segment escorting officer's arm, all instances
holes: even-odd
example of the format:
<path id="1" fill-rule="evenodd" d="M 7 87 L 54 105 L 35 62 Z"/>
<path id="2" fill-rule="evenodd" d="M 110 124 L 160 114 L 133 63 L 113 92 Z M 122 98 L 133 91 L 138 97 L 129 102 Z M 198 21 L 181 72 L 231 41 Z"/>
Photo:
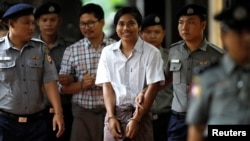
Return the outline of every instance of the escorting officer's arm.
<path id="1" fill-rule="evenodd" d="M 61 103 L 58 90 L 57 87 L 56 81 L 50 81 L 52 82 L 45 83 L 44 86 L 47 96 L 55 111 L 53 121 L 53 129 L 55 132 L 56 128 L 57 127 L 58 127 L 58 131 L 56 135 L 58 137 L 59 137 L 63 134 L 64 130 L 64 126 L 63 113 L 62 106 L 61 108 Z"/>

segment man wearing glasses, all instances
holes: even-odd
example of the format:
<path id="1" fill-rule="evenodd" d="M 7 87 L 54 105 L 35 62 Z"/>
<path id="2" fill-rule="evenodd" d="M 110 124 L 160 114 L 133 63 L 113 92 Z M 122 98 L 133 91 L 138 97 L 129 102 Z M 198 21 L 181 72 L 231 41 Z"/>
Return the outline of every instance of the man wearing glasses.
<path id="1" fill-rule="evenodd" d="M 79 24 L 80 30 L 84 38 L 73 44 L 66 49 L 62 60 L 61 67 L 59 74 L 75 74 L 76 82 L 69 84 L 61 84 L 60 88 L 61 92 L 66 94 L 70 93 L 73 94 L 72 101 L 72 110 L 74 119 L 73 122 L 71 136 L 71 141 L 103 141 L 103 135 L 104 117 L 106 113 L 104 105 L 103 97 L 102 88 L 95 85 L 95 78 L 97 67 L 102 50 L 106 46 L 116 41 L 106 37 L 103 32 L 104 23 L 104 12 L 102 8 L 96 4 L 90 3 L 83 6 L 80 11 L 79 20 Z"/>

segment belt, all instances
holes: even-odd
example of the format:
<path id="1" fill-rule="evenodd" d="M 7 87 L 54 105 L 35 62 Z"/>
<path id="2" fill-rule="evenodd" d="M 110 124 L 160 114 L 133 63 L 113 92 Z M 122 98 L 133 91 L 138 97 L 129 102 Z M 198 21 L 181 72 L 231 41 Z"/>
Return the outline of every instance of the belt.
<path id="1" fill-rule="evenodd" d="M 19 123 L 27 123 L 35 120 L 43 116 L 44 114 L 45 116 L 45 112 L 43 111 L 28 115 L 18 115 L 10 113 L 4 111 L 0 111 L 0 116 L 3 116 L 7 118 L 15 121 Z"/>
<path id="2" fill-rule="evenodd" d="M 177 112 L 172 110 L 172 112 L 171 110 L 172 115 L 176 116 L 178 119 L 185 119 L 186 117 L 186 112 Z"/>
<path id="3" fill-rule="evenodd" d="M 166 119 L 170 114 L 170 110 L 169 112 L 156 114 L 157 113 L 152 113 L 152 117 L 154 121 L 155 120 L 162 118 Z"/>

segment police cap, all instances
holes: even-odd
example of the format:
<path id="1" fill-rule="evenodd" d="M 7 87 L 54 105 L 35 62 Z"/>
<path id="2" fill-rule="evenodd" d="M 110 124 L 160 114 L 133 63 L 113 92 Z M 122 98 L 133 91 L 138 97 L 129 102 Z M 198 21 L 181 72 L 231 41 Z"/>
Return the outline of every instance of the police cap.
<path id="1" fill-rule="evenodd" d="M 164 30 L 164 23 L 161 17 L 158 15 L 154 13 L 150 14 L 143 18 L 145 19 L 142 20 L 141 29 L 142 30 L 147 27 L 149 26 L 160 25 L 161 25 Z"/>
<path id="2" fill-rule="evenodd" d="M 230 28 L 234 29 L 239 30 L 243 28 L 250 28 L 250 3 L 247 1 L 249 0 L 238 0 L 234 2 L 234 4 L 227 8 L 225 8 L 219 13 L 213 17 L 217 20 L 220 21 L 224 24 L 228 26 Z"/>
<path id="3" fill-rule="evenodd" d="M 206 12 L 206 8 L 204 6 L 196 4 L 188 4 L 184 6 L 177 11 L 176 16 L 178 20 L 181 16 L 186 16 L 197 15 L 202 16 L 205 20 L 206 18 L 206 14 L 207 16 Z"/>
<path id="4" fill-rule="evenodd" d="M 35 8 L 31 5 L 23 3 L 18 3 L 20 4 L 16 4 L 7 9 L 6 11 L 2 17 L 5 20 L 13 18 L 15 18 L 27 15 L 34 14 L 34 12 Z"/>
<path id="5" fill-rule="evenodd" d="M 59 15 L 61 10 L 60 6 L 56 3 L 52 2 L 48 2 L 43 4 L 37 8 L 35 14 L 35 18 L 39 18 L 41 15 L 46 14 L 57 14 Z"/>

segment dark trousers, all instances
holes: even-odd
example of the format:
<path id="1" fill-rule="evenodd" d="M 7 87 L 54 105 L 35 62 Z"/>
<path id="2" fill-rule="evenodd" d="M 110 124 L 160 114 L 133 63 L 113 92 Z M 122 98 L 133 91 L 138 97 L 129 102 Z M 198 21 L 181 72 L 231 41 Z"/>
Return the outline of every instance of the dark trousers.
<path id="1" fill-rule="evenodd" d="M 154 141 L 167 141 L 167 136 L 168 138 L 167 131 L 168 123 L 169 121 L 171 112 L 167 112 L 169 113 L 157 114 L 153 114 L 153 127 Z"/>
<path id="2" fill-rule="evenodd" d="M 185 122 L 185 114 L 181 113 L 173 112 L 172 110 L 168 126 L 168 141 L 186 141 L 187 139 L 187 124 Z"/>
<path id="3" fill-rule="evenodd" d="M 48 120 L 48 124 L 51 128 L 50 132 L 49 139 L 48 141 L 70 141 L 71 132 L 73 119 L 72 111 L 72 107 L 71 104 L 64 104 L 62 105 L 63 111 L 64 120 L 65 126 L 65 130 L 62 136 L 58 138 L 56 136 L 56 132 L 57 134 L 58 130 L 53 131 L 52 126 L 53 126 L 52 123 L 53 118 L 54 114 L 55 113 L 49 113 L 47 119 Z M 49 112 L 49 110 L 47 111 Z"/>
<path id="4" fill-rule="evenodd" d="M 48 141 L 49 130 L 51 129 L 48 129 L 53 127 L 48 127 L 48 126 L 45 115 L 39 116 L 38 118 L 34 119 L 31 121 L 28 120 L 28 121 L 24 123 L 20 123 L 16 120 L 12 118 L 10 118 L 6 116 L 0 115 L 0 141 Z"/>

